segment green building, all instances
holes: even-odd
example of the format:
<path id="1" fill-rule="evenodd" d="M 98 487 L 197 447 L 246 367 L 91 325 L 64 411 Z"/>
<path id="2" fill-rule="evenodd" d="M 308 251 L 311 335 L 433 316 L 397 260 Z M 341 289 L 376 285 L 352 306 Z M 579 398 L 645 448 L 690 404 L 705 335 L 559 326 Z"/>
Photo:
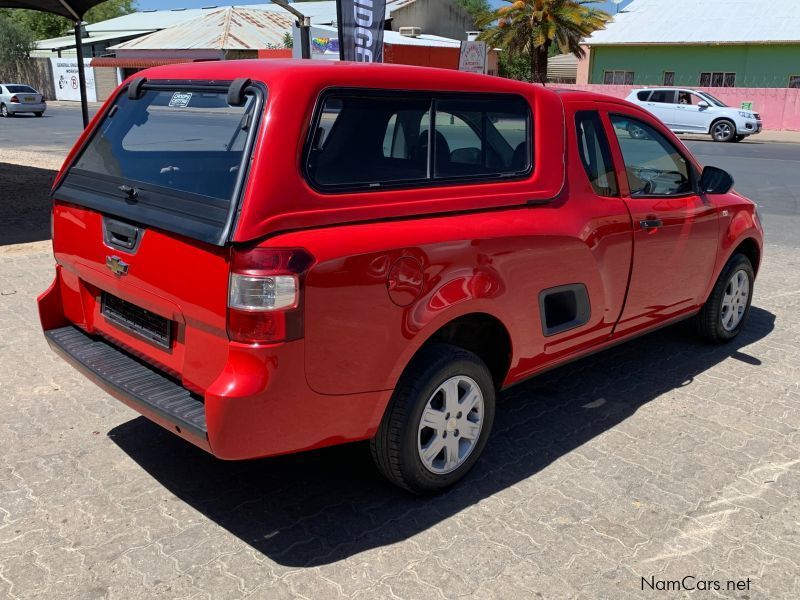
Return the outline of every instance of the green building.
<path id="1" fill-rule="evenodd" d="M 605 29 L 595 33 L 584 42 L 589 48 L 588 68 L 579 69 L 579 83 L 634 85 L 666 85 L 702 87 L 735 87 L 800 88 L 800 0 L 633 0 Z"/>

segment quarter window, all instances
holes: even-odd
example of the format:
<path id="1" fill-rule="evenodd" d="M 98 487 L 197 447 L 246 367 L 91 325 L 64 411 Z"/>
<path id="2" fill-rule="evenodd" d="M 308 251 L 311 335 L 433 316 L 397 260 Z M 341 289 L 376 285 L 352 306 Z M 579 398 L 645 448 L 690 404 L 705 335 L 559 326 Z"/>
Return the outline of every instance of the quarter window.
<path id="1" fill-rule="evenodd" d="M 450 99 L 419 95 L 404 97 L 389 93 L 334 93 L 327 96 L 317 118 L 306 161 L 307 175 L 319 187 L 339 189 L 373 188 L 421 184 L 431 180 L 452 180 L 487 179 L 524 174 L 530 170 L 530 114 L 527 102 L 517 97 L 482 97 Z"/>
<path id="2" fill-rule="evenodd" d="M 671 90 L 656 90 L 651 94 L 649 101 L 657 103 L 666 103 L 675 104 L 675 91 Z"/>
<path id="3" fill-rule="evenodd" d="M 611 121 L 623 156 L 631 197 L 673 196 L 687 194 L 693 191 L 692 171 L 687 161 L 682 155 L 662 134 L 644 122 L 621 115 L 611 115 Z"/>
<path id="4" fill-rule="evenodd" d="M 576 125 L 578 148 L 578 152 L 587 175 L 595 193 L 601 196 L 618 196 L 618 188 L 609 146 L 599 115 L 596 111 L 581 111 L 576 114 Z"/>

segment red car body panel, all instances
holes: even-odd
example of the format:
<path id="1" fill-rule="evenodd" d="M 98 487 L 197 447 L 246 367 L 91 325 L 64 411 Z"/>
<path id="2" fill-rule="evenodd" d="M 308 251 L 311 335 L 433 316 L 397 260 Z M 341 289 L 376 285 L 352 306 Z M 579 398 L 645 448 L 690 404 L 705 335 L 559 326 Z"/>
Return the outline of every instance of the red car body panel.
<path id="1" fill-rule="evenodd" d="M 203 399 L 207 428 L 206 440 L 183 431 L 178 434 L 224 460 L 268 456 L 368 438 L 375 434 L 397 381 L 415 353 L 442 327 L 465 315 L 488 315 L 503 327 L 511 342 L 509 366 L 498 386 L 508 386 L 554 366 L 695 313 L 704 302 L 728 257 L 743 243 L 754 244 L 760 257 L 763 234 L 752 203 L 735 194 L 654 199 L 630 198 L 622 156 L 606 114 L 620 112 L 645 121 L 684 151 L 682 144 L 650 114 L 626 102 L 586 93 L 564 93 L 504 79 L 423 68 L 285 61 L 237 61 L 160 67 L 137 74 L 151 79 L 217 81 L 246 77 L 264 84 L 269 91 L 231 244 L 217 247 L 148 226 L 137 252 L 125 256 L 130 274 L 119 278 L 105 267 L 110 250 L 103 241 L 101 213 L 59 200 L 58 183 L 114 100 L 110 98 L 75 145 L 56 183 L 53 210 L 56 275 L 53 285 L 39 297 L 39 311 L 45 332 L 70 323 L 157 368 Z M 529 102 L 533 117 L 535 167 L 529 176 L 515 180 L 335 194 L 319 192 L 305 180 L 301 164 L 312 115 L 321 93 L 332 87 L 519 94 Z M 254 247 L 306 249 L 315 259 L 303 282 L 303 337 L 271 345 L 231 342 L 225 327 L 232 251 Z M 587 177 L 576 147 L 575 112 L 596 109 L 603 117 L 620 187 L 619 197 L 598 197 Z M 175 333 L 169 348 L 160 348 L 106 321 L 100 313 L 100 292 L 107 292 L 172 321 Z M 578 282 L 585 286 L 592 305 L 587 323 L 551 336 L 544 335 L 538 297 L 541 290 Z M 103 387 L 154 421 L 177 433 L 175 423 Z M 657 230 L 642 230 L 637 222 L 656 216 L 664 222 Z"/>

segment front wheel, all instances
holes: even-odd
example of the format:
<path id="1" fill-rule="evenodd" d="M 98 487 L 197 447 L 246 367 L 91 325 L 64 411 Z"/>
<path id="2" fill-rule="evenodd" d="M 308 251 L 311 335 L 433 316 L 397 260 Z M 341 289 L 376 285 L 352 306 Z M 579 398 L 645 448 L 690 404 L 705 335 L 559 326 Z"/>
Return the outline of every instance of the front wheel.
<path id="1" fill-rule="evenodd" d="M 696 317 L 697 328 L 702 338 L 711 343 L 725 343 L 738 335 L 747 319 L 752 301 L 754 282 L 754 274 L 753 265 L 745 255 L 737 253 L 733 255 L 723 269 L 707 301 Z"/>
<path id="2" fill-rule="evenodd" d="M 713 124 L 711 130 L 711 134 L 714 141 L 719 142 L 730 142 L 734 140 L 736 136 L 736 127 L 734 123 L 727 119 L 721 119 Z"/>
<path id="3" fill-rule="evenodd" d="M 402 375 L 376 435 L 369 443 L 373 459 L 380 472 L 394 484 L 417 494 L 429 494 L 442 491 L 462 478 L 474 465 L 484 448 L 491 430 L 495 409 L 495 390 L 490 372 L 478 356 L 461 348 L 445 344 L 433 344 L 420 352 Z"/>

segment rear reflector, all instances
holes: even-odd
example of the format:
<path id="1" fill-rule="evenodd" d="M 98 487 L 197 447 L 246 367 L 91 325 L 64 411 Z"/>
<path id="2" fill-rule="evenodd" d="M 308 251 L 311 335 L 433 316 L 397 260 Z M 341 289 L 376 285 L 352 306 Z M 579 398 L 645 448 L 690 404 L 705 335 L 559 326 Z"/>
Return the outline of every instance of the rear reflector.
<path id="1" fill-rule="evenodd" d="M 227 328 L 229 338 L 233 341 L 252 344 L 281 342 L 303 337 L 302 286 L 305 274 L 313 262 L 313 257 L 304 249 L 287 249 L 256 248 L 248 250 L 232 250 L 231 271 L 229 287 Z"/>

